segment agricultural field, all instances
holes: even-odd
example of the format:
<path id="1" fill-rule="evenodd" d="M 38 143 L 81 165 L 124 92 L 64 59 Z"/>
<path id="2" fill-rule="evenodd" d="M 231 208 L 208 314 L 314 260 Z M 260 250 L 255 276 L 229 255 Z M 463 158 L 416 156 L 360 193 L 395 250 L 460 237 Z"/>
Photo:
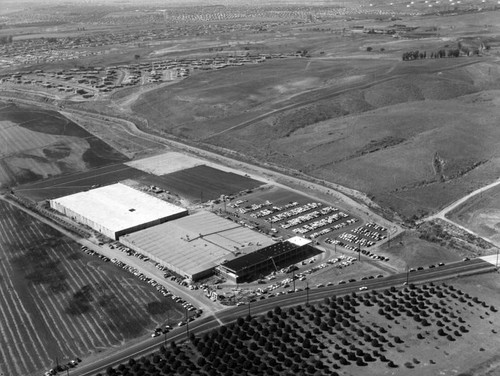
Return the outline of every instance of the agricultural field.
<path id="1" fill-rule="evenodd" d="M 63 364 L 77 357 L 81 358 L 120 346 L 128 341 L 147 333 L 157 325 L 183 317 L 183 311 L 172 300 L 161 295 L 149 285 L 111 264 L 83 253 L 78 244 L 5 202 L 0 200 L 0 256 L 2 260 L 0 264 L 0 335 L 0 375 L 38 375 L 55 366 L 57 361 Z"/>
<path id="2" fill-rule="evenodd" d="M 446 215 L 449 219 L 461 225 L 477 234 L 486 238 L 498 245 L 500 244 L 500 237 L 499 233 L 500 223 L 500 188 L 496 186 L 478 195 L 472 197 L 463 204 L 451 212 Z"/>
<path id="3" fill-rule="evenodd" d="M 256 188 L 264 183 L 245 176 L 225 171 L 205 165 L 198 165 L 194 167 L 177 170 L 171 173 L 157 176 L 143 170 L 147 169 L 144 163 L 140 164 L 135 163 L 129 164 L 117 163 L 110 165 L 56 177 L 22 185 L 13 189 L 16 193 L 37 202 L 67 195 L 89 189 L 93 186 L 103 186 L 125 180 L 130 180 L 139 185 L 155 185 L 191 201 L 199 201 L 201 196 L 205 201 L 219 198 L 221 194 L 228 195 L 237 193 L 243 190 Z M 139 166 L 140 170 L 130 166 Z"/>
<path id="4" fill-rule="evenodd" d="M 89 189 L 93 186 L 99 185 L 102 186 L 116 183 L 126 179 L 133 179 L 146 175 L 146 173 L 121 163 L 111 165 L 80 172 L 60 176 L 22 185 L 13 190 L 18 194 L 38 202 L 68 195 Z"/>
<path id="5" fill-rule="evenodd" d="M 72 173 L 128 160 L 125 156 L 112 148 L 107 144 L 92 135 L 73 122 L 53 111 L 37 109 L 31 109 L 11 104 L 2 104 L 0 111 L 0 137 L 2 148 L 0 154 L 0 186 L 15 185 L 34 181 L 62 174 Z"/>
<path id="6" fill-rule="evenodd" d="M 497 370 L 498 322 L 500 315 L 495 304 L 493 285 L 499 281 L 490 282 L 480 296 L 471 295 L 470 290 L 478 291 L 473 285 L 480 277 L 472 277 L 458 287 L 444 283 L 416 286 L 411 284 L 405 287 L 327 298 L 321 303 L 301 305 L 286 309 L 278 307 L 264 315 L 241 317 L 232 323 L 200 336 L 191 335 L 189 341 L 182 343 L 172 343 L 146 359 L 136 360 L 120 365 L 117 369 L 126 374 L 137 374 L 141 369 L 153 375 L 193 374 L 206 375 L 287 375 L 300 372 L 305 375 L 418 375 L 457 374 L 482 375 L 485 370 Z"/>
<path id="7" fill-rule="evenodd" d="M 146 175 L 137 179 L 138 181 L 148 185 L 154 184 L 164 189 L 172 192 L 191 201 L 205 201 L 217 199 L 222 195 L 232 195 L 244 190 L 252 189 L 262 185 L 263 183 L 245 176 L 221 170 L 205 165 L 200 165 L 160 176 Z"/>

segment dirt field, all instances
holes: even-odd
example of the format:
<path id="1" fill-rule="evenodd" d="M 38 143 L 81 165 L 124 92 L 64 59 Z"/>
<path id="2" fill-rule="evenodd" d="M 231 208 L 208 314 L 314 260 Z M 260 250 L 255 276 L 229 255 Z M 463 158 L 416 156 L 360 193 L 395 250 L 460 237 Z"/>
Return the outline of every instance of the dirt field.
<path id="1" fill-rule="evenodd" d="M 125 164 L 127 165 L 146 172 L 159 176 L 198 166 L 202 164 L 207 164 L 202 160 L 183 154 L 176 152 L 169 152 L 166 153 L 132 161 Z"/>
<path id="2" fill-rule="evenodd" d="M 127 160 L 125 156 L 56 112 L 32 109 L 10 105 L 4 105 L 0 110 L 0 138 L 2 142 L 2 148 L 0 156 L 0 186 L 15 185 L 34 181 L 58 175 L 65 174 Z"/>
<path id="3" fill-rule="evenodd" d="M 478 234 L 494 241 L 497 245 L 500 244 L 500 237 L 498 230 L 500 227 L 500 188 L 497 186 L 470 199 L 465 203 L 447 215 L 449 219 L 469 229 Z"/>
<path id="4" fill-rule="evenodd" d="M 124 164 L 118 163 L 99 168 L 89 170 L 60 176 L 43 180 L 33 183 L 22 185 L 13 189 L 16 193 L 37 202 L 76 193 L 90 188 L 94 185 L 104 185 L 113 184 L 126 179 L 134 179 L 146 175 L 146 173 L 128 166 Z"/>
<path id="5" fill-rule="evenodd" d="M 0 352 L 2 360 L 0 364 L 0 375 L 39 375 L 56 365 L 56 358 L 61 364 L 77 357 L 81 358 L 117 346 L 121 346 L 124 342 L 145 334 L 159 323 L 166 322 L 168 316 L 173 320 L 181 318 L 184 313 L 173 305 L 171 299 L 165 298 L 145 283 L 112 265 L 81 252 L 78 245 L 51 228 L 4 202 L 0 200 L 0 255 L 2 259 L 0 275 L 0 310 L 2 318 L 0 322 Z"/>
<path id="6" fill-rule="evenodd" d="M 198 166 L 181 170 L 161 176 L 154 176 L 150 175 L 141 177 L 138 180 L 146 185 L 155 184 L 191 201 L 198 201 L 204 202 L 210 200 L 218 199 L 222 195 L 229 195 L 237 193 L 243 190 L 252 189 L 262 185 L 262 182 L 243 176 L 213 168 L 205 165 Z"/>

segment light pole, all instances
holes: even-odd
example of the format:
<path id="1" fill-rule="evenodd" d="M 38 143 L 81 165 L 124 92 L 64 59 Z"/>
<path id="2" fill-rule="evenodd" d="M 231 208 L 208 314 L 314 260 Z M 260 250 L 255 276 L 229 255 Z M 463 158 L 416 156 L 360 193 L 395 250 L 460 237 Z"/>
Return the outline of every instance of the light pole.
<path id="1" fill-rule="evenodd" d="M 248 316 L 251 316 L 250 306 L 251 304 L 250 299 L 248 302 Z"/>
<path id="2" fill-rule="evenodd" d="M 407 277 L 406 280 L 406 284 L 410 283 L 409 282 L 409 269 L 407 264 L 406 269 L 406 273 Z"/>
<path id="3" fill-rule="evenodd" d="M 496 261 L 496 269 L 498 269 L 499 254 L 499 248 L 497 248 Z"/>
<path id="4" fill-rule="evenodd" d="M 187 339 L 189 339 L 189 327 L 188 312 L 187 308 L 185 308 L 186 318 L 186 329 Z"/>

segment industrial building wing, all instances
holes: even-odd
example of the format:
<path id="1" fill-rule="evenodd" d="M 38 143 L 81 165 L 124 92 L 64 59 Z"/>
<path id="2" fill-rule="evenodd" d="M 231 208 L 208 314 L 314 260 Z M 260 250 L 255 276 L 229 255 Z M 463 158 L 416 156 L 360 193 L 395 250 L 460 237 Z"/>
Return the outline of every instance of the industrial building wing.
<path id="1" fill-rule="evenodd" d="M 154 197 L 123 184 L 118 183 L 50 200 L 50 207 L 55 210 L 80 223 L 86 225 L 108 237 L 116 240 L 122 235 L 150 227 L 174 219 L 189 215 L 187 210 Z"/>

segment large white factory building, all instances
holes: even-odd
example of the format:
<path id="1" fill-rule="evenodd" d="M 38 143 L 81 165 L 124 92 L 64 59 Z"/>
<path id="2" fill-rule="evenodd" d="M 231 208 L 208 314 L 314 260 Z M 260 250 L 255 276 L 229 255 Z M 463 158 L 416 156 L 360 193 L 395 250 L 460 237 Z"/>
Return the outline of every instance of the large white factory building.
<path id="1" fill-rule="evenodd" d="M 123 184 L 119 183 L 50 200 L 50 207 L 55 210 L 115 240 L 122 235 L 147 228 L 167 221 L 189 215 L 187 210 L 154 197 Z"/>

